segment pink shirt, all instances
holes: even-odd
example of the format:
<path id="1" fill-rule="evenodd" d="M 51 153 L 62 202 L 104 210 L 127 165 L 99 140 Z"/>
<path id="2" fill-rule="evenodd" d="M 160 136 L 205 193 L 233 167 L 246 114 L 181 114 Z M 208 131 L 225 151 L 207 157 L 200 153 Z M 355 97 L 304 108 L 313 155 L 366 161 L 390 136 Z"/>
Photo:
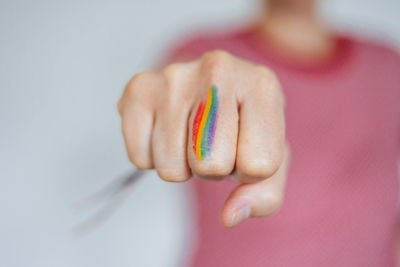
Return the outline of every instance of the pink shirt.
<path id="1" fill-rule="evenodd" d="M 400 147 L 400 57 L 392 51 L 382 46 L 353 39 L 340 37 L 334 58 L 325 64 L 314 68 L 306 68 L 283 61 L 272 54 L 266 45 L 257 41 L 251 30 L 233 33 L 195 38 L 182 44 L 174 53 L 175 57 L 197 57 L 210 50 L 223 49 L 241 58 L 270 67 L 277 73 L 286 97 L 287 137 L 291 147 L 292 157 L 284 203 L 280 211 L 271 217 L 250 220 L 234 229 L 224 229 L 219 222 L 219 213 L 224 201 L 235 186 L 232 181 L 214 182 L 192 179 L 197 192 L 198 228 L 196 250 L 190 266 L 203 267 L 256 267 L 261 266 L 284 267 L 315 266 L 322 267 L 339 266 L 343 267 L 394 266 L 394 252 L 398 210 L 398 163 Z"/>

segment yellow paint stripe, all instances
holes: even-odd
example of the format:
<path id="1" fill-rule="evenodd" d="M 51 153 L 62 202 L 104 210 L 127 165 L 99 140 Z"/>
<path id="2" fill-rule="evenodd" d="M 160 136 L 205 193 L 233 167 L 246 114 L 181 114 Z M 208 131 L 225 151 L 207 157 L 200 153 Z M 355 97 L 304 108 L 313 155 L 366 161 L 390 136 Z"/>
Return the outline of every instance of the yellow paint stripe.
<path id="1" fill-rule="evenodd" d="M 199 128 L 196 145 L 196 155 L 198 159 L 201 159 L 201 143 L 204 129 L 206 122 L 210 109 L 210 107 L 212 103 L 212 90 L 210 89 L 208 94 L 208 98 L 206 104 L 206 105 L 201 121 Z"/>

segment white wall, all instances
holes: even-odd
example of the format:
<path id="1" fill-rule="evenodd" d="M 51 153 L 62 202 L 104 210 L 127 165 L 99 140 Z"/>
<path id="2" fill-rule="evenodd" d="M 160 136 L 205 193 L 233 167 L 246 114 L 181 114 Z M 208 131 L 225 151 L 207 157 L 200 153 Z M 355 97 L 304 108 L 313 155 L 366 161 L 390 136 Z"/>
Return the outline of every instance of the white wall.
<path id="1" fill-rule="evenodd" d="M 243 0 L 177 0 L 173 1 L 159 0 L 104 1 L 76 0 L 62 1 L 40 0 L 0 0 L 0 235 L 0 266 L 98 266 L 177 266 L 183 252 L 188 250 L 185 238 L 193 225 L 190 221 L 190 191 L 184 190 L 184 185 L 168 184 L 159 181 L 153 172 L 137 184 L 132 193 L 109 221 L 84 237 L 76 238 L 71 232 L 74 225 L 86 217 L 86 213 L 75 213 L 72 207 L 75 202 L 106 184 L 114 178 L 132 169 L 126 157 L 115 105 L 125 83 L 131 75 L 156 63 L 163 50 L 185 31 L 207 25 L 245 21 L 254 9 L 257 1 Z M 325 0 L 321 8 L 333 24 L 340 28 L 383 37 L 400 47 L 400 2 L 396 0 Z"/>

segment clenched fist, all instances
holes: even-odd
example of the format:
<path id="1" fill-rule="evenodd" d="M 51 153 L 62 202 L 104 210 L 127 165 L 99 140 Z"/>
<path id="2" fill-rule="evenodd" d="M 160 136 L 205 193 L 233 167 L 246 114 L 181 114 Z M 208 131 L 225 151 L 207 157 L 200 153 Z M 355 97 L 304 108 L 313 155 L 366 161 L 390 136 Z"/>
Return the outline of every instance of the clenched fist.
<path id="1" fill-rule="evenodd" d="M 130 160 L 138 169 L 148 169 L 155 168 L 162 179 L 172 182 L 184 182 L 193 175 L 205 179 L 219 180 L 229 175 L 240 183 L 227 199 L 221 213 L 222 224 L 226 227 L 231 227 L 250 217 L 268 216 L 278 210 L 282 201 L 289 155 L 285 139 L 284 97 L 277 79 L 273 72 L 265 67 L 249 63 L 222 51 L 214 51 L 205 54 L 200 58 L 190 62 L 170 64 L 159 72 L 145 72 L 135 75 L 128 84 L 118 104 L 118 108 L 122 119 L 122 130 Z"/>

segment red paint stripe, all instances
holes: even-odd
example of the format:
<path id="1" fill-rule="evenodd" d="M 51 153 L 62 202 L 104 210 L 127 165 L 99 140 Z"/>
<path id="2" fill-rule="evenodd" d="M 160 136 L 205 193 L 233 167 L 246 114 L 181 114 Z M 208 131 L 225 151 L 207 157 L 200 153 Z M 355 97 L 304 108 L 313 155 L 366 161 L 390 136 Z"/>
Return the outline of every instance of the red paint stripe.
<path id="1" fill-rule="evenodd" d="M 204 102 L 199 104 L 196 114 L 196 115 L 194 119 L 192 133 L 193 148 L 195 153 L 196 153 L 196 146 L 198 135 L 199 128 L 204 111 L 206 103 Z"/>

